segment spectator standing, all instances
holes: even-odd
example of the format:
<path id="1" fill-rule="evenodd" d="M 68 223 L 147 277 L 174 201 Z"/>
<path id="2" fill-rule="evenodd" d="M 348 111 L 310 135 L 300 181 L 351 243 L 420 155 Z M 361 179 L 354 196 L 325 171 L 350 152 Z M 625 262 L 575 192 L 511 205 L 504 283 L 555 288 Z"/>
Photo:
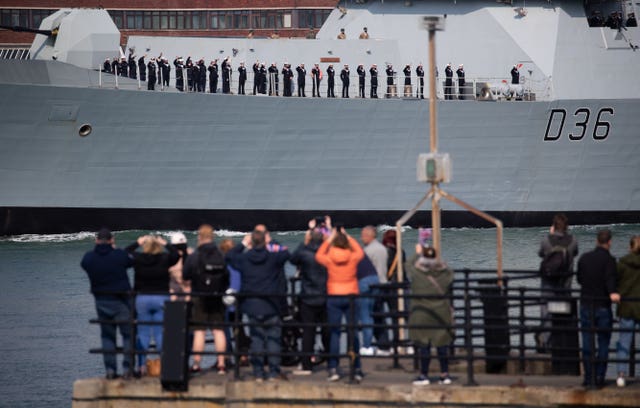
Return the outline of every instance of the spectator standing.
<path id="1" fill-rule="evenodd" d="M 330 328 L 330 354 L 335 355 L 339 354 L 340 348 L 341 322 L 344 316 L 348 325 L 353 325 L 356 311 L 351 308 L 356 306 L 350 301 L 348 296 L 358 295 L 357 265 L 364 256 L 364 252 L 356 240 L 347 234 L 342 226 L 333 227 L 331 234 L 321 245 L 316 254 L 316 261 L 327 268 L 328 277 L 327 284 L 327 293 L 332 296 L 327 299 L 327 317 Z M 334 382 L 340 379 L 338 368 L 339 359 L 335 356 L 328 359 L 328 380 Z M 360 357 L 356 355 L 354 363 L 356 371 L 355 379 L 359 382 L 362 378 Z M 359 342 L 358 337 L 354 335 L 353 344 L 353 350 L 359 350 Z"/>
<path id="2" fill-rule="evenodd" d="M 306 97 L 305 92 L 306 70 L 303 63 L 296 68 L 296 69 L 298 76 L 297 75 L 298 95 L 300 97 Z"/>
<path id="3" fill-rule="evenodd" d="M 303 352 L 301 369 L 293 372 L 297 375 L 308 375 L 312 373 L 311 353 L 313 353 L 316 340 L 316 332 L 317 328 L 314 324 L 321 326 L 321 334 L 322 342 L 325 351 L 329 351 L 329 330 L 326 326 L 327 318 L 326 302 L 327 286 L 327 269 L 316 261 L 315 256 L 324 239 L 323 233 L 316 221 L 312 220 L 305 235 L 304 242 L 300 244 L 291 257 L 290 262 L 299 268 L 301 285 L 299 309 L 300 319 L 303 324 L 302 351 Z"/>
<path id="4" fill-rule="evenodd" d="M 373 64 L 369 70 L 370 74 L 370 84 L 371 82 L 370 96 L 373 100 L 378 98 L 377 94 L 378 80 L 378 72 L 377 65 Z"/>
<path id="5" fill-rule="evenodd" d="M 448 350 L 453 338 L 452 332 L 450 327 L 453 322 L 450 300 L 446 297 L 450 292 L 454 274 L 447 264 L 437 258 L 435 249 L 416 244 L 416 254 L 404 266 L 411 280 L 411 293 L 417 297 L 412 299 L 411 304 L 409 322 L 409 337 L 418 347 L 420 358 L 420 368 L 421 374 L 413 381 L 413 385 L 428 385 L 430 381 L 428 375 L 430 362 L 431 346 L 435 346 L 440 364 L 440 372 L 439 383 L 447 385 L 452 383 L 448 371 Z M 412 328 L 416 326 L 430 326 L 440 326 L 441 327 L 429 328 Z"/>
<path id="6" fill-rule="evenodd" d="M 183 280 L 191 282 L 192 289 L 196 294 L 193 298 L 192 320 L 196 322 L 194 326 L 193 353 L 193 363 L 190 370 L 193 373 L 201 372 L 202 355 L 198 354 L 204 351 L 205 345 L 206 329 L 211 330 L 214 340 L 216 352 L 218 353 L 216 366 L 218 374 L 226 374 L 225 354 L 226 346 L 226 337 L 223 330 L 225 308 L 222 302 L 221 296 L 210 296 L 214 294 L 223 294 L 229 286 L 229 273 L 226 267 L 223 254 L 214 242 L 214 230 L 210 225 L 204 224 L 198 228 L 198 247 L 187 259 L 183 272 Z"/>
<path id="7" fill-rule="evenodd" d="M 618 316 L 620 318 L 619 325 L 621 331 L 619 335 L 619 340 L 617 344 L 617 359 L 624 360 L 617 363 L 618 378 L 616 382 L 619 387 L 624 387 L 626 384 L 626 378 L 629 373 L 629 366 L 628 362 L 634 331 L 640 323 L 640 300 L 625 300 L 625 298 L 633 298 L 640 299 L 640 236 L 635 235 L 630 240 L 630 252 L 619 260 L 617 267 L 617 285 L 621 300 L 617 310 Z"/>
<path id="8" fill-rule="evenodd" d="M 573 265 L 575 256 L 578 254 L 578 245 L 577 241 L 568 231 L 568 220 L 566 216 L 560 213 L 554 216 L 549 232 L 541 241 L 538 253 L 539 257 L 548 260 L 552 253 L 561 251 L 566 260 L 556 273 L 557 276 L 553 277 L 544 276 L 541 271 L 541 296 L 542 300 L 541 309 L 541 326 L 547 329 L 551 326 L 550 315 L 547 308 L 547 301 L 554 297 L 567 295 L 567 290 L 570 289 L 574 271 Z M 539 333 L 535 336 L 536 340 L 537 351 L 541 353 L 547 352 L 552 344 L 551 334 L 548 330 Z"/>
<path id="9" fill-rule="evenodd" d="M 241 310 L 249 317 L 251 343 L 250 352 L 254 375 L 257 381 L 261 381 L 265 378 L 264 365 L 264 352 L 271 353 L 266 357 L 269 367 L 269 378 L 276 379 L 283 377 L 280 370 L 280 358 L 282 330 L 281 316 L 283 312 L 280 299 L 287 293 L 282 290 L 280 275 L 285 262 L 289 259 L 290 255 L 287 250 L 276 252 L 269 252 L 266 247 L 266 234 L 262 231 L 255 230 L 250 234 L 244 237 L 243 241 L 227 253 L 227 259 L 231 265 L 241 273 L 241 284 L 242 292 L 252 296 L 242 297 Z"/>
<path id="10" fill-rule="evenodd" d="M 177 232 L 170 235 L 170 243 L 177 251 L 179 255 L 179 259 L 178 262 L 169 268 L 170 278 L 169 290 L 172 295 L 170 300 L 177 300 L 179 297 L 184 298 L 191 292 L 191 282 L 183 280 L 183 268 L 187 257 L 193 253 L 193 249 L 189 247 L 186 236 L 181 232 Z"/>
<path id="11" fill-rule="evenodd" d="M 375 296 L 379 293 L 378 289 L 371 286 L 379 284 L 377 272 L 369 257 L 366 254 L 358 264 L 357 272 L 359 295 L 357 303 L 358 307 L 358 319 L 362 326 L 362 345 L 359 350 L 359 354 L 365 356 L 370 356 L 375 354 L 375 350 L 372 346 L 373 332 L 373 326 L 374 322 L 373 315 L 374 307 L 376 299 Z"/>
<path id="12" fill-rule="evenodd" d="M 465 74 L 463 64 L 460 64 L 457 71 L 456 72 L 458 79 L 458 86 L 459 100 L 464 100 L 466 91 L 465 86 Z"/>
<path id="13" fill-rule="evenodd" d="M 361 98 L 365 98 L 365 90 L 366 72 L 363 66 L 363 64 L 359 64 L 357 68 L 358 79 L 359 91 L 359 97 Z"/>
<path id="14" fill-rule="evenodd" d="M 350 83 L 349 72 L 349 68 L 348 64 L 345 64 L 343 69 L 341 71 L 340 76 L 342 83 L 342 98 L 349 98 L 349 87 Z"/>
<path id="15" fill-rule="evenodd" d="M 582 255 L 578 261 L 577 278 L 578 282 L 581 286 L 580 299 L 580 320 L 582 332 L 582 351 L 584 379 L 584 386 L 603 386 L 605 378 L 612 325 L 612 318 L 611 303 L 619 301 L 620 297 L 617 292 L 616 275 L 616 260 L 610 253 L 611 241 L 611 230 L 605 229 L 597 232 L 597 245 L 595 249 Z M 595 359 L 599 361 L 592 365 L 592 352 Z M 592 350 L 592 341 L 597 349 Z M 598 332 L 591 332 L 595 328 Z"/>
<path id="16" fill-rule="evenodd" d="M 424 71 L 423 66 L 421 63 L 417 66 L 416 70 L 416 74 L 419 82 L 417 92 L 417 98 L 422 99 L 424 99 Z"/>
<path id="17" fill-rule="evenodd" d="M 163 340 L 162 326 L 164 315 L 164 303 L 169 300 L 169 282 L 170 278 L 169 267 L 176 264 L 179 259 L 179 255 L 175 248 L 160 237 L 146 235 L 140 237 L 126 248 L 133 258 L 134 272 L 134 290 L 138 293 L 135 303 L 137 317 L 140 322 L 151 322 L 146 324 L 139 324 L 137 328 L 139 343 L 143 351 L 148 351 L 152 336 L 155 340 L 156 350 L 161 353 Z M 143 371 L 147 357 L 144 353 L 139 359 Z M 159 364 L 159 359 L 148 358 L 150 365 Z M 136 250 L 142 246 L 142 253 Z"/>
<path id="18" fill-rule="evenodd" d="M 115 248 L 115 239 L 109 229 L 103 228 L 97 232 L 94 249 L 83 256 L 81 264 L 89 279 L 98 317 L 101 321 L 100 326 L 101 345 L 104 351 L 103 358 L 107 379 L 114 379 L 118 377 L 117 358 L 115 353 L 117 340 L 117 330 L 119 328 L 124 352 L 122 364 L 124 377 L 128 377 L 128 372 L 133 365 L 130 354 L 131 346 L 131 326 L 128 322 L 131 318 L 130 298 L 128 294 L 131 290 L 127 269 L 133 266 L 133 259 L 124 250 Z M 114 323 L 118 321 L 126 323 Z"/>

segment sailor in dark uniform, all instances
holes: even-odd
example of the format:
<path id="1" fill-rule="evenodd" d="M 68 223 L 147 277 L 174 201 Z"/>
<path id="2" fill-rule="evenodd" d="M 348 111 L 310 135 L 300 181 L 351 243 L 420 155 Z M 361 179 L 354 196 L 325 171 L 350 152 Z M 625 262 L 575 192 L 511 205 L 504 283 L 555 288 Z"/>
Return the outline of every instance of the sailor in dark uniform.
<path id="1" fill-rule="evenodd" d="M 328 85 L 327 92 L 327 97 L 334 98 L 335 98 L 334 90 L 335 84 L 335 71 L 332 64 L 330 64 L 327 69 L 327 74 L 328 78 L 327 85 Z"/>
<path id="2" fill-rule="evenodd" d="M 322 76 L 322 73 L 319 64 L 315 64 L 311 71 L 312 81 L 312 96 L 315 97 L 320 97 L 320 84 Z"/>
<path id="3" fill-rule="evenodd" d="M 231 63 L 229 57 L 226 57 L 221 64 L 222 76 L 222 81 L 223 85 L 222 89 L 224 94 L 229 94 L 230 92 L 231 67 Z"/>
<path id="4" fill-rule="evenodd" d="M 176 89 L 177 89 L 182 92 L 184 89 L 184 66 L 182 57 L 177 57 L 174 61 L 173 63 L 175 68 L 176 76 Z"/>
<path id="5" fill-rule="evenodd" d="M 169 87 L 170 78 L 170 74 L 171 68 L 167 58 L 163 56 L 162 61 L 162 83 L 164 87 Z"/>
<path id="6" fill-rule="evenodd" d="M 304 64 L 300 64 L 296 69 L 298 76 L 297 75 L 298 95 L 300 97 L 306 97 L 305 92 L 306 69 L 305 70 Z"/>
<path id="7" fill-rule="evenodd" d="M 269 95 L 272 96 L 272 95 L 279 96 L 279 74 L 278 69 L 274 61 L 268 69 L 269 81 Z"/>
<path id="8" fill-rule="evenodd" d="M 188 57 L 185 64 L 185 68 L 187 73 L 187 77 L 188 91 L 191 92 L 195 91 L 194 82 L 194 66 L 192 60 L 190 56 L 188 56 Z"/>
<path id="9" fill-rule="evenodd" d="M 252 67 L 254 75 L 253 86 L 253 95 L 256 95 L 258 88 L 259 90 L 258 84 L 259 86 L 259 66 L 260 66 L 258 61 L 256 61 L 253 65 Z"/>
<path id="10" fill-rule="evenodd" d="M 446 68 L 445 71 L 445 75 L 446 77 L 445 82 L 445 86 L 444 91 L 446 100 L 452 100 L 453 98 L 453 71 L 451 67 L 451 63 L 449 63 Z"/>
<path id="11" fill-rule="evenodd" d="M 164 63 L 162 58 L 162 54 L 156 58 L 157 72 L 157 84 L 161 86 L 163 79 L 163 67 Z"/>
<path id="12" fill-rule="evenodd" d="M 292 96 L 292 84 L 293 72 L 290 67 L 290 64 L 286 63 L 285 63 L 281 72 L 283 76 L 283 96 L 288 97 Z"/>
<path id="13" fill-rule="evenodd" d="M 363 64 L 359 64 L 357 68 L 358 81 L 359 89 L 359 97 L 361 98 L 365 98 L 365 88 L 366 72 L 363 66 Z"/>
<path id="14" fill-rule="evenodd" d="M 135 56 L 131 50 L 128 59 L 128 63 L 129 77 L 132 79 L 136 79 L 137 77 L 136 73 L 137 69 L 135 57 Z"/>
<path id="15" fill-rule="evenodd" d="M 155 58 L 151 58 L 151 59 L 147 65 L 148 77 L 148 90 L 155 90 L 156 74 L 156 67 Z"/>
<path id="16" fill-rule="evenodd" d="M 123 56 L 120 61 L 119 68 L 119 72 L 120 76 L 127 77 L 128 75 L 128 63 L 125 57 Z"/>
<path id="17" fill-rule="evenodd" d="M 106 58 L 103 64 L 103 70 L 101 70 L 105 73 L 111 73 L 111 63 L 109 58 Z"/>
<path id="18" fill-rule="evenodd" d="M 264 62 L 260 64 L 259 71 L 259 93 L 264 94 L 268 93 L 267 92 L 267 70 Z"/>
<path id="19" fill-rule="evenodd" d="M 369 71 L 370 73 L 370 80 L 371 84 L 370 95 L 371 98 L 376 99 L 378 98 L 377 92 L 378 82 L 378 74 L 377 65 L 373 64 Z"/>
<path id="20" fill-rule="evenodd" d="M 245 85 L 247 78 L 247 71 L 245 66 L 244 61 L 241 61 L 238 70 L 239 75 L 238 82 L 238 94 L 241 95 L 245 95 Z"/>
<path id="21" fill-rule="evenodd" d="M 207 66 L 206 68 L 204 58 L 201 58 L 198 63 L 199 72 L 198 87 L 198 92 L 205 92 L 206 90 L 207 70 Z"/>
<path id="22" fill-rule="evenodd" d="M 514 65 L 510 73 L 511 73 L 511 79 L 512 77 L 511 83 L 514 84 L 519 84 L 520 82 L 520 76 L 517 65 Z"/>
<path id="23" fill-rule="evenodd" d="M 407 64 L 403 70 L 404 76 L 405 74 L 404 85 L 404 97 L 408 97 L 412 96 L 411 72 L 411 65 Z"/>
<path id="24" fill-rule="evenodd" d="M 420 62 L 416 69 L 416 73 L 419 81 L 417 92 L 417 98 L 422 99 L 424 99 L 424 71 L 423 66 Z"/>
<path id="25" fill-rule="evenodd" d="M 144 55 L 139 58 L 137 62 L 140 80 L 142 81 L 146 81 L 146 68 L 145 55 Z"/>
<path id="26" fill-rule="evenodd" d="M 115 56 L 111 64 L 111 73 L 114 75 L 119 75 L 119 64 L 117 56 L 116 58 Z"/>
<path id="27" fill-rule="evenodd" d="M 343 69 L 341 71 L 340 76 L 342 83 L 342 98 L 349 98 L 349 87 L 350 83 L 349 72 L 349 68 L 348 64 L 345 64 Z"/>
<path id="28" fill-rule="evenodd" d="M 456 72 L 458 79 L 458 86 L 459 100 L 464 100 L 465 98 L 466 89 L 465 84 L 465 74 L 463 64 L 460 64 L 458 69 Z"/>
<path id="29" fill-rule="evenodd" d="M 218 70 L 217 59 L 215 60 L 210 62 L 210 66 L 208 67 L 209 77 L 209 83 L 210 93 L 216 93 L 217 91 L 218 74 Z"/>
<path id="30" fill-rule="evenodd" d="M 396 88 L 394 84 L 394 77 L 396 73 L 393 69 L 393 66 L 390 64 L 388 64 L 386 69 L 387 81 L 387 89 L 386 98 L 396 97 Z"/>

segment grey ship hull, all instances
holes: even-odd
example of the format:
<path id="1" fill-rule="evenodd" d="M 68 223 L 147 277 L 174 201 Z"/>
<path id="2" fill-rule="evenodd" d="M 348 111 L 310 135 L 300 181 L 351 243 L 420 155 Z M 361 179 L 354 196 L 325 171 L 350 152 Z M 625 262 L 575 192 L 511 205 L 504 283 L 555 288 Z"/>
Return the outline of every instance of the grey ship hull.
<path id="1" fill-rule="evenodd" d="M 0 140 L 3 147 L 0 151 L 0 216 L 1 234 L 77 231 L 108 225 L 114 228 L 167 228 L 194 229 L 201 222 L 245 230 L 262 221 L 274 229 L 301 229 L 312 215 L 330 214 L 349 226 L 383 223 L 392 224 L 421 198 L 428 186 L 415 181 L 417 153 L 428 152 L 428 103 L 413 99 L 383 100 L 244 97 L 229 95 L 201 95 L 49 86 L 0 84 Z M 636 99 L 610 100 L 575 100 L 544 102 L 527 101 L 513 102 L 445 101 L 438 102 L 439 151 L 452 154 L 453 180 L 443 188 L 460 198 L 503 219 L 507 226 L 548 225 L 553 212 L 567 212 L 572 223 L 640 222 L 639 154 L 640 101 Z M 446 226 L 487 226 L 479 220 L 445 202 L 442 222 Z M 81 124 L 90 124 L 93 132 L 85 138 L 77 135 Z M 427 224 L 424 213 L 413 218 L 412 224 Z"/>

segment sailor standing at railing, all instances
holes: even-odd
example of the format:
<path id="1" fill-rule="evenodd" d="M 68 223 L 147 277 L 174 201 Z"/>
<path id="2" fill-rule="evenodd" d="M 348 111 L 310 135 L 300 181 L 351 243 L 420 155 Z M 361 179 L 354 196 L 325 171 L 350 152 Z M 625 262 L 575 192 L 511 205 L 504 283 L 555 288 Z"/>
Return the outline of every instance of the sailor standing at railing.
<path id="1" fill-rule="evenodd" d="M 371 82 L 370 96 L 373 100 L 378 98 L 377 92 L 378 82 L 378 72 L 377 65 L 373 64 L 369 70 L 370 74 L 370 84 Z"/>
<path id="2" fill-rule="evenodd" d="M 349 86 L 350 82 L 349 73 L 349 68 L 348 64 L 345 64 L 343 69 L 341 71 L 340 76 L 342 83 L 342 98 L 349 98 Z"/>
<path id="3" fill-rule="evenodd" d="M 147 63 L 148 79 L 148 90 L 155 90 L 156 74 L 156 69 L 155 58 L 151 58 L 148 64 Z"/>
<path id="4" fill-rule="evenodd" d="M 453 71 L 451 67 L 451 63 L 448 63 L 445 69 L 445 86 L 444 90 L 445 96 L 445 100 L 452 100 L 453 98 Z"/>
<path id="5" fill-rule="evenodd" d="M 387 89 L 386 98 L 396 97 L 396 89 L 394 83 L 394 77 L 396 73 L 393 69 L 393 68 L 392 64 L 388 64 L 386 69 L 387 79 Z"/>
<path id="6" fill-rule="evenodd" d="M 466 91 L 465 86 L 465 73 L 463 64 L 460 64 L 457 71 L 456 72 L 458 79 L 458 86 L 459 100 L 464 100 L 465 98 Z"/>
<path id="7" fill-rule="evenodd" d="M 330 98 L 335 98 L 334 88 L 335 86 L 335 69 L 334 69 L 332 64 L 330 64 L 327 69 L 327 74 L 328 78 L 327 85 L 327 97 Z"/>
<path id="8" fill-rule="evenodd" d="M 301 63 L 296 69 L 296 71 L 298 75 L 297 79 L 298 91 L 298 97 L 306 97 L 305 92 L 306 70 L 304 66 L 304 63 Z"/>
<path id="9" fill-rule="evenodd" d="M 142 82 L 146 81 L 146 65 L 145 60 L 146 54 L 139 58 L 137 62 L 140 80 Z"/>
<path id="10" fill-rule="evenodd" d="M 245 95 L 245 85 L 247 78 L 247 72 L 244 61 L 241 61 L 238 70 L 239 77 L 238 82 L 238 95 Z"/>
<path id="11" fill-rule="evenodd" d="M 359 79 L 359 97 L 361 98 L 365 98 L 365 88 L 366 72 L 363 66 L 363 64 L 359 64 L 357 68 L 357 72 Z"/>
<path id="12" fill-rule="evenodd" d="M 403 70 L 404 76 L 405 74 L 404 85 L 404 97 L 408 97 L 412 96 L 411 72 L 411 65 L 407 64 Z"/>
<path id="13" fill-rule="evenodd" d="M 272 95 L 279 96 L 279 82 L 278 69 L 274 61 L 268 69 L 269 77 L 269 96 L 274 96 Z"/>
<path id="14" fill-rule="evenodd" d="M 291 64 L 285 63 L 283 69 L 282 68 L 283 82 L 283 96 L 288 97 L 292 96 L 292 80 L 294 76 L 293 72 L 290 65 Z"/>
<path id="15" fill-rule="evenodd" d="M 312 81 L 312 96 L 315 97 L 320 97 L 320 84 L 322 77 L 322 72 L 319 66 L 320 65 L 316 63 L 314 66 L 311 71 Z"/>
<path id="16" fill-rule="evenodd" d="M 416 70 L 416 74 L 418 78 L 419 84 L 418 82 L 417 93 L 416 97 L 420 99 L 424 99 L 424 71 L 422 63 L 421 63 L 417 66 Z"/>
<path id="17" fill-rule="evenodd" d="M 231 68 L 231 64 L 230 57 L 227 56 L 221 64 L 223 88 L 223 94 L 228 94 L 231 92 L 230 89 L 231 71 L 232 72 Z M 277 92 L 277 85 L 276 90 Z"/>
<path id="18" fill-rule="evenodd" d="M 510 73 L 511 75 L 512 80 L 511 81 L 512 84 L 519 84 L 520 82 L 520 76 L 517 65 L 514 65 Z"/>
<path id="19" fill-rule="evenodd" d="M 216 93 L 217 91 L 218 73 L 218 68 L 217 59 L 214 59 L 214 60 L 210 62 L 210 65 L 207 70 L 208 70 L 209 74 L 209 81 L 210 93 Z"/>
<path id="20" fill-rule="evenodd" d="M 181 58 L 180 56 L 175 59 L 173 63 L 175 68 L 176 76 L 176 89 L 182 92 L 184 89 L 184 65 L 182 57 Z"/>

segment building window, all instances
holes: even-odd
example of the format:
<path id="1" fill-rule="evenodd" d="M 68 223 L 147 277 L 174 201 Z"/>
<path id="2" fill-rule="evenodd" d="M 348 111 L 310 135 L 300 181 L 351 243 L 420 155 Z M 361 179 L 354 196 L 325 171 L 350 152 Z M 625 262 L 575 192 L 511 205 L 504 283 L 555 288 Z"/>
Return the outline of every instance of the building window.
<path id="1" fill-rule="evenodd" d="M 109 13 L 114 23 L 118 29 L 123 29 L 123 13 L 124 12 L 120 11 L 111 10 Z"/>
<path id="2" fill-rule="evenodd" d="M 53 14 L 53 10 L 32 10 L 32 27 L 37 28 L 39 28 L 41 23 L 43 19 L 52 14 Z"/>

